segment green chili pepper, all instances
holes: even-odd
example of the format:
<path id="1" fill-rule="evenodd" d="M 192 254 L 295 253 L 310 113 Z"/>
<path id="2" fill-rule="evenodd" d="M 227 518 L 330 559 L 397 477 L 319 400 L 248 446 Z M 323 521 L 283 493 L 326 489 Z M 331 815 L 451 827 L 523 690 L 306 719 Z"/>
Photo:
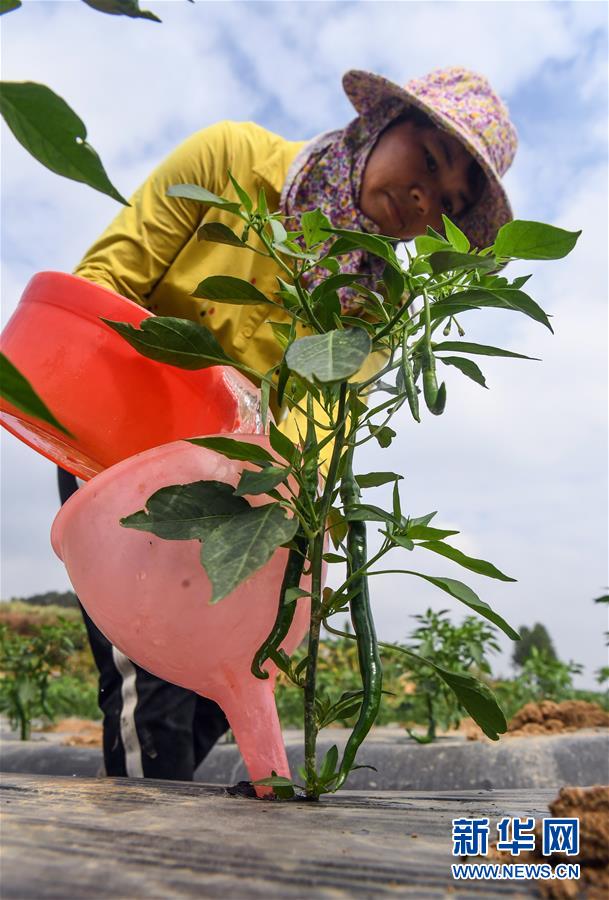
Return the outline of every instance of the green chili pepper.
<path id="1" fill-rule="evenodd" d="M 422 358 L 419 353 L 415 353 L 412 363 L 413 373 L 413 378 L 415 386 L 421 372 L 422 366 Z"/>
<path id="2" fill-rule="evenodd" d="M 382 667 L 370 604 L 367 575 L 362 575 L 354 580 L 352 587 L 357 591 L 350 601 L 351 618 L 357 642 L 358 657 L 363 687 L 363 697 L 358 718 L 344 751 L 338 775 L 333 790 L 338 790 L 346 779 L 354 763 L 357 751 L 376 719 L 380 705 L 382 693 Z M 349 523 L 347 539 L 348 561 L 347 571 L 349 576 L 364 565 L 367 559 L 366 523 L 362 521 L 353 521 Z M 341 497 L 346 508 L 359 500 L 360 492 L 352 472 L 350 457 L 341 484 Z M 352 450 L 347 452 L 352 456 Z"/>
<path id="3" fill-rule="evenodd" d="M 431 326 L 430 305 L 426 290 L 423 288 L 425 336 L 425 344 L 422 363 L 423 371 L 423 391 L 426 404 L 430 412 L 435 415 L 440 415 L 444 410 L 446 399 L 446 388 L 444 383 L 438 388 L 436 375 L 435 360 L 432 348 L 431 335 L 432 335 Z"/>
<path id="4" fill-rule="evenodd" d="M 280 593 L 277 615 L 272 630 L 257 652 L 252 662 L 251 669 L 253 675 L 260 679 L 268 679 L 269 673 L 261 668 L 264 663 L 270 656 L 272 651 L 276 651 L 286 636 L 292 623 L 297 605 L 296 601 L 285 603 L 286 594 L 289 588 L 299 586 L 304 566 L 308 542 L 307 537 L 300 528 L 294 537 L 295 548 L 290 549 Z"/>
<path id="5" fill-rule="evenodd" d="M 426 352 L 423 368 L 423 386 L 424 396 L 428 409 L 432 410 L 437 400 L 438 388 L 434 360 L 433 355 Z"/>
<path id="6" fill-rule="evenodd" d="M 446 400 L 446 389 L 444 381 L 438 389 L 436 374 L 435 363 L 435 359 L 432 352 L 428 350 L 425 354 L 423 362 L 423 391 L 426 404 L 430 412 L 435 415 L 439 415 L 444 411 Z"/>
<path id="7" fill-rule="evenodd" d="M 276 620 L 270 633 L 256 653 L 252 662 L 251 671 L 254 676 L 260 679 L 266 679 L 270 676 L 261 667 L 272 654 L 277 652 L 281 643 L 287 635 L 295 615 L 296 601 L 286 602 L 286 595 L 289 588 L 299 587 L 305 563 L 308 546 L 308 539 L 301 525 L 294 538 L 295 546 L 290 550 L 282 583 Z M 300 494 L 315 497 L 318 481 L 318 468 L 317 453 L 314 453 L 303 466 L 303 481 Z M 316 447 L 316 435 L 313 420 L 313 399 L 309 393 L 307 400 L 308 421 L 303 456 Z"/>
<path id="8" fill-rule="evenodd" d="M 414 419 L 420 423 L 419 404 L 418 395 L 413 372 L 408 354 L 408 350 L 406 340 L 406 335 L 404 335 L 402 361 L 401 365 L 404 384 L 409 406 Z"/>

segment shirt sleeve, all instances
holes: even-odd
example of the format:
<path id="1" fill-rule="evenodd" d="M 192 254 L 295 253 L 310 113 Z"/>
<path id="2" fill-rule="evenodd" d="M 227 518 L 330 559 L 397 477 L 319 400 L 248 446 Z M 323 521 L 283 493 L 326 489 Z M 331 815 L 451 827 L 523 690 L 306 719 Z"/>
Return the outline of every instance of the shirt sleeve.
<path id="1" fill-rule="evenodd" d="M 160 164 L 130 199 L 130 206 L 123 209 L 89 249 L 74 271 L 75 274 L 108 288 L 138 303 L 143 303 L 172 264 L 184 246 L 193 236 L 203 216 L 204 208 L 191 201 L 166 195 L 168 188 L 176 184 L 198 184 L 219 195 L 225 188 L 227 170 L 231 167 L 230 141 L 231 137 L 230 123 L 223 122 L 198 131 L 187 139 Z"/>

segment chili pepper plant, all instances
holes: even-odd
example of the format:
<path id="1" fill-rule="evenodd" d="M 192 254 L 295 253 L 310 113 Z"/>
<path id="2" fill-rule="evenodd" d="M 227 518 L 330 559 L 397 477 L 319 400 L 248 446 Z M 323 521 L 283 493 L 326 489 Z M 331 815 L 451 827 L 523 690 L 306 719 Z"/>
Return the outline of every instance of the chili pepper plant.
<path id="1" fill-rule="evenodd" d="M 356 753 L 377 717 L 382 697 L 382 654 L 389 645 L 377 640 L 370 600 L 370 580 L 387 569 L 378 566 L 389 553 L 396 558 L 389 570 L 429 582 L 517 640 L 517 632 L 466 584 L 451 577 L 438 577 L 419 570 L 417 560 L 432 552 L 475 573 L 506 582 L 514 580 L 488 561 L 469 557 L 446 540 L 459 532 L 436 526 L 433 513 L 420 516 L 405 510 L 400 494 L 401 474 L 388 471 L 360 472 L 357 467 L 358 449 L 372 440 L 386 448 L 396 434 L 391 425 L 410 417 L 416 427 L 429 414 L 436 417 L 445 411 L 447 384 L 437 376 L 438 363 L 485 386 L 484 375 L 471 357 L 488 356 L 528 359 L 518 352 L 467 342 L 458 317 L 489 307 L 526 315 L 551 331 L 549 317 L 523 289 L 527 277 L 510 280 L 499 272 L 510 259 L 557 259 L 570 253 L 579 235 L 540 223 L 515 221 L 502 227 L 493 246 L 475 249 L 457 225 L 444 217 L 445 235 L 428 228 L 402 263 L 392 237 L 335 228 L 319 209 L 303 214 L 299 228 L 290 230 L 290 219 L 269 210 L 263 190 L 255 200 L 229 175 L 234 197 L 219 197 L 196 185 L 173 185 L 168 193 L 203 205 L 199 238 L 270 257 L 281 271 L 274 294 L 264 294 L 250 282 L 225 274 L 204 278 L 192 296 L 230 304 L 264 304 L 277 342 L 277 365 L 263 374 L 228 356 L 209 330 L 193 322 L 171 317 L 149 317 L 137 328 L 125 323 L 107 322 L 144 356 L 191 370 L 220 364 L 234 366 L 261 385 L 263 419 L 267 421 L 271 392 L 277 405 L 300 410 L 303 425 L 299 441 L 293 442 L 269 420 L 268 429 L 271 450 L 228 437 L 194 438 L 191 442 L 254 465 L 243 472 L 237 488 L 213 481 L 166 487 L 151 495 L 144 509 L 121 520 L 121 524 L 169 539 L 201 539 L 201 560 L 213 587 L 212 603 L 218 603 L 282 547 L 290 549 L 273 628 L 251 662 L 255 677 L 269 678 L 263 664 L 271 659 L 303 693 L 305 764 L 300 771 L 306 796 L 313 799 L 341 788 L 356 765 Z M 331 698 L 318 696 L 316 677 L 320 635 L 323 629 L 348 637 L 356 641 L 362 690 Z M 416 657 L 417 665 L 427 665 L 492 740 L 506 730 L 505 716 L 490 689 L 466 671 L 452 671 L 428 658 Z M 304 655 L 289 658 L 281 648 L 303 590 L 300 585 L 302 573 L 311 574 L 309 639 Z M 359 715 L 341 756 L 334 745 L 318 765 L 316 746 L 318 732 L 347 713 Z M 341 272 L 340 257 L 359 248 L 384 262 L 381 279 Z M 393 484 L 391 510 L 368 503 L 362 491 L 384 484 Z M 345 577 L 336 589 L 323 588 L 323 564 L 343 565 Z M 293 796 L 297 784 L 275 775 L 265 780 L 281 798 Z M 367 548 L 368 522 L 378 527 L 383 542 L 372 555 Z M 342 310 L 339 296 L 346 288 L 356 297 L 357 313 Z M 333 622 L 350 612 L 354 634 L 340 631 Z M 254 508 L 242 500 L 255 494 L 265 494 L 269 502 Z M 206 216 L 211 207 L 229 215 L 230 225 Z M 362 376 L 362 366 L 375 353 L 376 372 Z M 307 274 L 323 275 L 312 290 Z M 413 651 L 395 647 L 414 659 Z M 334 552 L 327 552 L 329 534 Z"/>
<path id="2" fill-rule="evenodd" d="M 438 724 L 444 729 L 458 728 L 462 718 L 462 708 L 454 693 L 429 665 L 428 661 L 450 668 L 457 666 L 460 671 L 477 671 L 489 678 L 491 671 L 488 654 L 499 651 L 495 627 L 488 622 L 473 616 L 466 616 L 460 625 L 456 625 L 449 619 L 448 610 L 434 611 L 428 608 L 425 613 L 413 616 L 418 624 L 410 636 L 409 648 L 428 662 L 422 664 L 412 663 L 410 667 L 411 679 L 416 691 L 401 705 L 404 711 L 415 710 L 426 719 L 427 730 L 425 735 L 418 734 L 410 728 L 406 729 L 409 735 L 419 743 L 432 743 L 437 737 L 436 729 Z"/>

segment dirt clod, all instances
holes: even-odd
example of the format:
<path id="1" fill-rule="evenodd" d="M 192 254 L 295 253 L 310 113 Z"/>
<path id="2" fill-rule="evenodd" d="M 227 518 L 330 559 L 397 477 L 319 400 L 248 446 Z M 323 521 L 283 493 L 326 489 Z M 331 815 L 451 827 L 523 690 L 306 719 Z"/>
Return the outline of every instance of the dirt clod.
<path id="1" fill-rule="evenodd" d="M 82 747 L 101 747 L 103 740 L 102 723 L 89 720 L 72 717 L 68 717 L 46 727 L 44 731 L 49 732 L 65 734 L 65 739 L 61 742 L 63 746 Z"/>
<path id="2" fill-rule="evenodd" d="M 508 735 L 515 736 L 553 734 L 576 731 L 585 728 L 609 727 L 609 713 L 602 709 L 598 704 L 580 700 L 564 701 L 560 703 L 545 700 L 538 703 L 531 702 L 525 705 L 511 720 L 508 726 Z"/>
<path id="3" fill-rule="evenodd" d="M 560 790 L 557 798 L 548 807 L 553 818 L 579 818 L 580 851 L 578 855 L 565 857 L 564 853 L 542 856 L 542 823 L 538 820 L 535 832 L 535 851 L 520 854 L 518 861 L 533 864 L 548 863 L 553 866 L 567 862 L 580 864 L 580 880 L 550 880 L 537 882 L 542 896 L 554 900 L 605 900 L 609 895 L 609 786 L 594 786 L 589 788 L 565 787 Z M 514 862 L 514 858 L 509 854 L 498 851 L 494 846 L 488 855 L 491 859 L 504 863 Z"/>

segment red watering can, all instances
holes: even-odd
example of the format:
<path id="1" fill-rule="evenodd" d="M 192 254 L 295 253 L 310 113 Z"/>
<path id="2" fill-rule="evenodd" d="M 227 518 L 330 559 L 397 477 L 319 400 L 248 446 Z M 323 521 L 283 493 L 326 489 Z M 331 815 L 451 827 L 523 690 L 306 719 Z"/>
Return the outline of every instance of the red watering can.
<path id="1" fill-rule="evenodd" d="M 133 454 L 180 438 L 213 433 L 262 432 L 259 414 L 259 392 L 249 380 L 230 367 L 217 366 L 191 372 L 155 362 L 141 355 L 99 318 L 130 323 L 136 327 L 151 314 L 135 303 L 111 291 L 76 276 L 55 272 L 42 272 L 32 278 L 2 334 L 0 349 L 26 378 L 59 421 L 74 435 L 73 439 L 0 400 L 0 423 L 28 445 L 84 480 Z"/>

